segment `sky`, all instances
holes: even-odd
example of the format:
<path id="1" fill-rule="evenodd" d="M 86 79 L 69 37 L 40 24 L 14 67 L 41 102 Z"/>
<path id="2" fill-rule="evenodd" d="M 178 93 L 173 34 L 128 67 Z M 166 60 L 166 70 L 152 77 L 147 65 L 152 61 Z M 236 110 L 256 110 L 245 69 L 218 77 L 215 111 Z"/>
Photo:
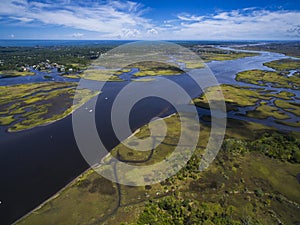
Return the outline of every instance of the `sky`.
<path id="1" fill-rule="evenodd" d="M 57 40 L 61 39 L 68 40 L 300 40 L 300 0 L 289 1 L 285 0 L 242 0 L 208 0 L 163 0 L 157 1 L 153 0 L 129 1 L 99 0 L 39 0 L 1 0 L 0 17 L 0 39 L 52 39 Z"/>

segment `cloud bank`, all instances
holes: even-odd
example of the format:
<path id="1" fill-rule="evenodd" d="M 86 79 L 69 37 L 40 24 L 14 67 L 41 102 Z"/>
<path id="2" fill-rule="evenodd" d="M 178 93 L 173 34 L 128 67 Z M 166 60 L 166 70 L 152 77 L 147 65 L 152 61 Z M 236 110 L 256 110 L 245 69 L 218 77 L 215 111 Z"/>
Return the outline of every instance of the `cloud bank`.
<path id="1" fill-rule="evenodd" d="M 145 6 L 139 3 L 131 1 L 108 1 L 96 2 L 92 0 L 80 1 L 72 1 L 60 0 L 52 1 L 46 0 L 42 2 L 25 0 L 2 0 L 0 11 L 0 24 L 17 27 L 17 26 L 44 27 L 50 26 L 59 27 L 70 29 L 70 35 L 74 38 L 101 39 L 162 39 L 166 40 L 179 39 L 192 39 L 196 40 L 201 39 L 258 39 L 262 40 L 293 39 L 299 39 L 300 35 L 300 11 L 293 11 L 281 10 L 273 11 L 256 8 L 251 8 L 228 11 L 220 11 L 207 15 L 192 15 L 187 12 L 183 12 L 177 15 L 171 15 L 168 21 L 160 21 L 159 18 L 155 18 L 145 14 L 149 9 Z"/>
<path id="2" fill-rule="evenodd" d="M 186 33 L 191 37 L 195 38 L 200 37 L 204 39 L 253 39 L 260 40 L 265 39 L 269 40 L 276 39 L 296 39 L 300 37 L 299 27 L 300 27 L 300 11 L 285 11 L 287 10 L 273 11 L 263 10 L 252 8 L 250 9 L 235 10 L 228 12 L 221 12 L 211 15 L 202 17 L 193 15 L 185 16 L 183 19 L 182 16 L 178 16 L 178 20 L 180 20 L 180 26 L 176 29 L 174 31 L 179 38 L 184 37 Z"/>

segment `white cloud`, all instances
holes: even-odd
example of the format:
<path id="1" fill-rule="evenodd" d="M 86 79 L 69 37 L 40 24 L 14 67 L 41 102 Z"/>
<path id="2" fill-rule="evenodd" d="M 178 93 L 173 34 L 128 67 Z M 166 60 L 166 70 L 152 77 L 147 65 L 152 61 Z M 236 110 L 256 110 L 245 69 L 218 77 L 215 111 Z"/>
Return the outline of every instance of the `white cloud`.
<path id="1" fill-rule="evenodd" d="M 157 35 L 158 33 L 158 31 L 156 29 L 152 28 L 148 30 L 147 29 L 147 34 L 153 35 Z"/>
<path id="2" fill-rule="evenodd" d="M 116 9 L 121 10 L 125 10 L 131 12 L 138 12 L 138 10 L 143 6 L 140 4 L 135 2 L 129 1 L 125 2 L 119 1 L 111 1 L 110 0 L 109 5 Z"/>
<path id="3" fill-rule="evenodd" d="M 12 16 L 8 18 L 11 18 L 9 19 L 16 20 L 22 22 L 28 23 L 29 22 L 33 21 L 33 19 L 24 17 L 14 17 Z"/>
<path id="4" fill-rule="evenodd" d="M 13 34 L 11 34 L 10 37 L 13 38 L 16 36 Z"/>
<path id="5" fill-rule="evenodd" d="M 82 37 L 85 35 L 82 33 L 73 33 L 72 36 L 73 37 L 77 38 Z"/>
<path id="6" fill-rule="evenodd" d="M 179 17 L 177 18 L 183 21 L 200 21 L 205 17 L 203 16 L 196 16 L 187 14 L 184 14 L 176 16 Z"/>
<path id="7" fill-rule="evenodd" d="M 213 15 L 182 17 L 177 16 L 181 20 L 179 28 L 175 22 L 174 26 L 178 27 L 172 35 L 178 38 L 183 39 L 187 38 L 190 39 L 290 39 L 299 37 L 300 17 L 300 11 L 291 11 L 283 10 L 277 11 L 259 10 L 255 8 L 248 8 L 246 9 L 236 10 L 225 12 L 220 12 Z M 198 17 L 202 20 L 196 21 L 192 19 Z"/>
<path id="8" fill-rule="evenodd" d="M 25 22 L 37 22 L 45 24 L 55 25 L 68 27 L 82 30 L 98 32 L 104 36 L 111 37 L 125 34 L 124 38 L 131 36 L 137 35 L 137 33 L 145 33 L 148 28 L 153 26 L 150 21 L 142 17 L 142 6 L 137 3 L 129 1 L 111 1 L 102 4 L 92 1 L 87 0 L 85 3 L 80 4 L 64 4 L 65 1 L 53 3 L 43 3 L 24 0 L 4 0 L 4 1 L 0 10 L 0 16 L 8 16 L 13 20 Z"/>
<path id="9" fill-rule="evenodd" d="M 139 30 L 135 29 L 124 29 L 126 28 L 122 29 L 120 33 L 116 36 L 120 39 L 132 39 L 139 38 L 141 36 L 141 32 Z"/>
<path id="10" fill-rule="evenodd" d="M 0 11 L 1 22 L 9 23 L 38 25 L 42 24 L 73 28 L 75 29 L 74 34 L 88 33 L 92 33 L 100 39 L 113 39 L 117 38 L 124 39 L 149 39 L 154 37 L 157 39 L 297 39 L 300 35 L 300 11 L 292 11 L 282 10 L 272 11 L 255 8 L 248 8 L 237 10 L 219 12 L 209 15 L 194 15 L 187 13 L 181 13 L 164 21 L 154 20 L 157 18 L 147 19 L 143 14 L 147 8 L 140 4 L 132 1 L 120 1 L 112 0 L 100 1 L 88 0 L 82 1 L 56 0 L 55 2 L 48 0 L 43 3 L 26 0 L 2 0 Z M 88 34 L 83 36 L 88 39 Z M 9 18 L 9 20 L 3 20 L 3 18 Z"/>

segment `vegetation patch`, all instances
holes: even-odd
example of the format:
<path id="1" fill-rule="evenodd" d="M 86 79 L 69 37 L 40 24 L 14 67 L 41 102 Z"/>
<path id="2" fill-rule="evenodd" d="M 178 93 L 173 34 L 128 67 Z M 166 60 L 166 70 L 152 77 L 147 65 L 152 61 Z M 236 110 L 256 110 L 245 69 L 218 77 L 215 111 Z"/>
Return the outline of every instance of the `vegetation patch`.
<path id="1" fill-rule="evenodd" d="M 23 76 L 32 76 L 36 74 L 34 72 L 24 71 L 24 72 L 13 70 L 7 70 L 3 71 L 0 71 L 0 78 L 9 78 Z"/>
<path id="2" fill-rule="evenodd" d="M 300 113 L 299 103 L 295 102 L 294 98 L 295 94 L 289 92 L 283 91 L 276 94 L 271 93 L 274 91 L 255 88 L 244 87 L 229 85 L 221 85 L 221 89 L 223 94 L 226 105 L 227 111 L 233 111 L 238 114 L 258 119 L 265 119 L 271 117 L 275 119 L 275 123 L 279 123 L 279 120 L 284 120 L 292 118 L 288 113 L 292 113 L 299 117 Z M 203 94 L 199 97 L 194 99 L 193 102 L 196 106 L 203 108 L 209 109 L 210 108 L 205 94 Z M 219 86 L 210 87 L 205 90 L 205 93 L 210 96 L 214 96 L 219 90 Z M 287 122 L 283 124 L 286 125 L 290 124 L 293 127 L 298 125 L 294 122 Z"/>
<path id="3" fill-rule="evenodd" d="M 115 70 L 111 70 L 97 69 L 89 69 L 83 72 L 83 78 L 86 79 L 98 81 L 124 81 L 115 74 L 119 71 Z"/>
<path id="4" fill-rule="evenodd" d="M 251 57 L 259 55 L 260 54 L 254 53 L 248 53 L 233 51 L 228 50 L 224 50 L 210 46 L 204 46 L 198 45 L 200 46 L 194 46 L 190 49 L 198 54 L 201 59 L 205 62 L 213 61 L 217 61 L 234 60 L 247 57 Z"/>
<path id="5" fill-rule="evenodd" d="M 204 63 L 197 61 L 189 61 L 185 62 L 185 65 L 187 69 L 195 69 L 204 68 Z"/>
<path id="6" fill-rule="evenodd" d="M 97 173 L 88 171 L 88 180 L 84 179 L 79 181 L 75 180 L 67 187 L 59 193 L 56 197 L 49 200 L 33 213 L 27 216 L 25 220 L 21 220 L 18 224 L 27 224 L 36 225 L 45 223 L 46 220 L 48 224 L 91 224 L 96 223 L 99 218 L 100 217 L 110 213 L 114 210 L 118 203 L 117 201 L 118 197 L 116 190 L 116 185 L 110 181 L 106 180 L 98 175 Z"/>
<path id="7" fill-rule="evenodd" d="M 199 58 L 198 60 L 198 58 L 194 59 L 182 59 L 179 57 L 180 58 L 176 60 L 176 62 L 183 63 L 184 63 L 186 68 L 189 69 L 197 69 L 204 68 L 205 66 L 204 62 Z M 184 58 L 183 56 L 182 58 Z"/>
<path id="8" fill-rule="evenodd" d="M 111 69 L 87 69 L 81 73 L 75 74 L 65 74 L 62 76 L 69 78 L 80 79 L 80 78 L 97 81 L 123 81 L 123 80 L 119 78 L 116 74 L 120 75 L 119 71 Z"/>
<path id="9" fill-rule="evenodd" d="M 236 110 L 238 110 L 238 107 L 242 107 L 253 106 L 260 100 L 270 100 L 272 96 L 265 95 L 263 89 L 255 89 L 251 90 L 250 88 L 230 85 L 221 85 L 221 89 L 223 94 L 226 105 L 227 111 Z M 211 87 L 208 87 L 205 91 L 205 95 L 204 93 L 199 97 L 194 99 L 193 101 L 195 105 L 201 107 L 205 108 L 209 108 L 208 99 L 204 96 L 207 95 L 214 96 L 219 90 L 219 86 L 215 86 Z"/>
<path id="10" fill-rule="evenodd" d="M 160 199 L 156 201 L 149 201 L 145 206 L 144 210 L 139 217 L 136 223 L 132 223 L 131 225 L 158 224 L 178 225 L 191 224 L 239 224 L 239 221 L 232 219 L 232 211 L 237 209 L 231 205 L 226 208 L 217 203 L 200 203 L 196 200 L 188 200 L 178 199 L 174 197 L 169 196 Z"/>
<path id="11" fill-rule="evenodd" d="M 292 59 L 282 59 L 273 61 L 269 62 L 263 64 L 278 71 L 285 71 L 296 70 L 300 70 L 300 60 Z"/>
<path id="12" fill-rule="evenodd" d="M 256 140 L 252 140 L 244 141 L 246 140 L 227 139 L 224 141 L 223 146 L 224 151 L 229 152 L 240 155 L 240 154 L 244 154 L 247 152 L 256 152 L 261 153 L 271 158 L 279 159 L 283 161 L 287 161 L 291 163 L 300 163 L 300 139 L 298 139 L 293 136 L 275 132 L 266 132 L 261 137 Z"/>
<path id="13" fill-rule="evenodd" d="M 7 126 L 14 122 L 15 120 L 13 116 L 0 116 L 0 125 L 5 126 Z"/>
<path id="14" fill-rule="evenodd" d="M 290 92 L 284 91 L 280 91 L 279 93 L 273 94 L 270 92 L 269 94 L 267 93 L 264 95 L 268 96 L 282 99 L 287 100 L 292 100 L 292 97 L 295 97 L 295 94 Z"/>
<path id="15" fill-rule="evenodd" d="M 278 107 L 279 107 L 284 110 L 288 112 L 290 112 L 296 115 L 296 116 L 300 116 L 300 104 L 298 103 L 293 102 L 289 101 L 286 101 L 278 99 L 276 100 L 275 100 L 274 104 Z"/>
<path id="16" fill-rule="evenodd" d="M 8 86 L 0 86 L 0 124 L 3 125 L 8 126 L 8 131 L 19 131 L 28 129 L 56 121 L 65 117 L 71 113 L 90 99 L 98 94 L 98 92 L 91 91 L 87 89 L 78 89 L 76 95 L 76 99 L 74 99 L 77 86 L 77 83 L 44 82 L 46 83 L 23 84 Z"/>
<path id="17" fill-rule="evenodd" d="M 212 61 L 221 61 L 230 60 L 234 60 L 247 57 L 252 57 L 257 55 L 259 54 L 253 53 L 243 53 L 230 51 L 228 52 L 224 51 L 226 52 L 220 53 L 216 53 L 218 54 L 212 53 L 202 53 L 201 56 L 202 59 L 207 62 Z"/>
<path id="18" fill-rule="evenodd" d="M 286 74 L 279 72 L 270 71 L 256 70 L 247 70 L 249 71 L 244 71 L 237 74 L 236 79 L 238 81 L 242 82 L 249 83 L 261 86 L 269 86 L 273 87 L 282 88 L 299 89 L 300 87 L 300 77 L 298 76 L 286 76 Z"/>
<path id="19" fill-rule="evenodd" d="M 300 127 L 300 120 L 294 122 L 284 121 L 276 120 L 276 123 L 281 124 L 288 126 L 295 127 Z"/>
<path id="20" fill-rule="evenodd" d="M 300 163 L 300 140 L 292 136 L 285 135 L 278 133 L 266 133 L 260 138 L 256 140 L 249 143 L 249 149 L 250 151 L 254 151 L 262 153 L 269 157 L 288 161 L 292 163 L 294 162 L 296 163 Z"/>
<path id="21" fill-rule="evenodd" d="M 179 75 L 185 73 L 181 69 L 175 66 L 171 65 L 167 63 L 156 62 L 148 61 L 143 61 L 145 62 L 140 62 L 129 65 L 133 68 L 138 68 L 139 70 L 138 72 L 134 74 L 135 77 L 144 76 L 150 76 L 169 75 Z"/>
<path id="22" fill-rule="evenodd" d="M 206 223 L 211 224 L 274 224 L 279 220 L 289 224 L 300 220 L 297 212 L 300 199 L 297 195 L 299 184 L 295 177 L 299 170 L 299 138 L 285 134 L 270 132 L 264 133 L 270 128 L 254 123 L 229 119 L 226 132 L 226 139 L 217 157 L 206 171 L 200 172 L 198 168 L 210 134 L 210 127 L 201 123 L 201 131 L 197 147 L 193 155 L 186 165 L 175 175 L 160 183 L 139 187 L 120 185 L 118 186 L 89 170 L 78 178 L 54 199 L 22 220 L 19 224 L 38 224 L 42 221 L 47 221 L 48 224 L 58 224 L 65 220 L 70 224 L 93 221 L 94 223 L 111 225 L 122 224 L 154 224 L 187 224 L 188 220 L 192 224 Z M 149 165 L 161 161 L 173 151 L 177 144 L 180 131 L 180 120 L 177 114 L 165 119 L 168 128 L 167 135 L 159 146 L 152 151 L 145 152 L 135 151 L 121 144 L 112 150 L 111 154 L 124 162 L 135 165 Z M 136 171 L 120 171 L 117 164 L 114 170 L 118 178 L 136 176 Z M 103 161 L 101 166 L 95 170 L 109 171 L 113 165 L 109 155 Z M 147 125 L 136 132 L 136 136 L 142 139 L 149 137 L 149 129 Z M 138 148 L 138 144 L 133 142 L 129 139 L 129 144 Z M 82 213 L 80 219 L 76 216 L 78 212 Z M 101 204 L 95 204 L 101 199 Z M 285 214 L 279 214 L 284 210 Z"/>
<path id="23" fill-rule="evenodd" d="M 254 110 L 250 111 L 247 112 L 247 116 L 256 118 L 260 119 L 264 119 L 270 117 L 274 117 L 274 118 L 282 120 L 283 119 L 288 119 L 290 118 L 288 115 L 281 111 L 276 107 L 264 104 L 265 102 L 261 102 L 259 106 Z"/>
<path id="24" fill-rule="evenodd" d="M 0 61 L 2 62 L 0 65 L 0 71 L 17 71 L 24 67 L 33 66 L 39 70 L 45 70 L 49 67 L 57 67 L 62 68 L 62 65 L 65 71 L 67 71 L 70 69 L 75 70 L 82 70 L 86 68 L 90 63 L 92 59 L 96 59 L 103 53 L 107 51 L 114 46 L 107 46 L 105 47 L 97 45 L 91 46 L 55 46 L 41 47 L 37 46 L 33 47 L 0 47 Z"/>

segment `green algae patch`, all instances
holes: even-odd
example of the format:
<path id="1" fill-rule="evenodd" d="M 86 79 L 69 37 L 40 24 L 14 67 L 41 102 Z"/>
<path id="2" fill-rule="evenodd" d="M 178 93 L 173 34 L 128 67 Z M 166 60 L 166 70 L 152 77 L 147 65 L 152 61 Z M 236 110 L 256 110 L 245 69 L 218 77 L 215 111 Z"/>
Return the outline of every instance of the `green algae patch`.
<path id="1" fill-rule="evenodd" d="M 266 71 L 260 70 L 254 69 L 256 70 L 250 70 L 241 72 L 236 75 L 236 80 L 240 82 L 250 83 L 253 84 L 263 86 L 269 86 L 279 88 L 299 89 L 300 87 L 300 77 L 298 76 L 286 76 L 286 75 L 279 72 L 271 71 Z"/>
<path id="2" fill-rule="evenodd" d="M 24 130 L 47 124 L 63 118 L 67 116 L 90 99 L 99 93 L 86 89 L 78 89 L 76 95 L 76 99 L 74 99 L 77 86 L 77 83 L 46 82 L 44 83 L 24 84 L 8 86 L 0 86 L 0 124 L 8 127 L 9 132 Z"/>
<path id="3" fill-rule="evenodd" d="M 292 59 L 279 59 L 281 60 L 277 60 L 269 62 L 262 64 L 268 67 L 272 68 L 278 71 L 285 71 L 296 70 L 300 70 L 300 60 Z"/>

